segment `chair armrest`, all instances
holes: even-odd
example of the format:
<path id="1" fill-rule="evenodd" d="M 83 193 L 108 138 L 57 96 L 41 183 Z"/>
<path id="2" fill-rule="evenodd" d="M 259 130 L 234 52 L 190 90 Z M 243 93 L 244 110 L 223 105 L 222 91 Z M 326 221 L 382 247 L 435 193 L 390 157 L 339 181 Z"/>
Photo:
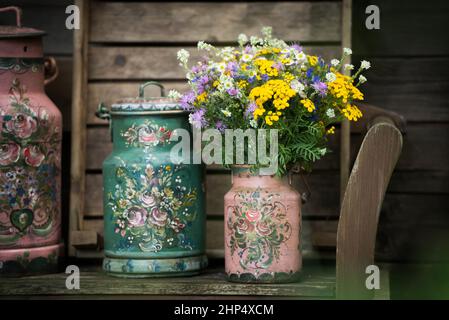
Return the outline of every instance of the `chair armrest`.
<path id="1" fill-rule="evenodd" d="M 402 135 L 396 124 L 398 120 L 384 113 L 378 113 L 372 116 L 367 134 L 364 138 L 351 173 L 345 192 L 342 203 L 337 234 L 337 298 L 372 298 L 374 292 L 365 288 L 365 282 L 368 275 L 365 272 L 367 266 L 374 264 L 375 245 L 379 214 L 381 209 L 385 193 L 402 148 Z"/>

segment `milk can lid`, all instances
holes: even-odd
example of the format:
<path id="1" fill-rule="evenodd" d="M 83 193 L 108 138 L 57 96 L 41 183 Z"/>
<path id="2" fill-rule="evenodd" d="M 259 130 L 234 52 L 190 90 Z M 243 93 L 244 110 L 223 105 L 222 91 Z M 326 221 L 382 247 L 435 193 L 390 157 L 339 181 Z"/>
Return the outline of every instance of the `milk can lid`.
<path id="1" fill-rule="evenodd" d="M 139 86 L 139 93 L 138 97 L 121 99 L 111 106 L 111 112 L 129 112 L 138 111 L 136 112 L 157 111 L 159 112 L 164 111 L 184 111 L 180 104 L 179 100 L 171 98 L 165 96 L 165 90 L 162 84 L 154 81 L 150 81 L 143 84 Z M 145 88 L 152 85 L 157 86 L 161 89 L 161 96 L 157 97 L 145 97 L 144 92 Z"/>
<path id="2" fill-rule="evenodd" d="M 46 34 L 44 31 L 32 28 L 22 27 L 21 23 L 22 11 L 19 7 L 11 6 L 7 7 L 0 8 L 0 12 L 14 11 L 16 14 L 16 26 L 6 25 L 0 25 L 0 39 L 5 38 L 14 38 L 33 37 L 42 36 Z"/>

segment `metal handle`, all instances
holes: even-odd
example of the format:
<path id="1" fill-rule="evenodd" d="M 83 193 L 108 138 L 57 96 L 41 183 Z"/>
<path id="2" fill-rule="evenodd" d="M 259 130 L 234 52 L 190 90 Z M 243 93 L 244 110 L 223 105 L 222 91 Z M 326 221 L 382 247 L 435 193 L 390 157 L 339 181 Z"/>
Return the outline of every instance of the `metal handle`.
<path id="1" fill-rule="evenodd" d="M 301 200 L 302 204 L 304 204 L 308 202 L 312 194 L 310 187 L 306 179 L 302 173 L 299 165 L 296 165 L 292 167 L 288 174 L 289 183 L 291 186 L 292 182 L 292 177 L 294 173 L 299 174 L 306 188 L 306 191 L 302 193 L 301 194 Z"/>
<path id="2" fill-rule="evenodd" d="M 95 113 L 96 117 L 97 117 L 103 120 L 107 120 L 109 125 L 110 136 L 111 138 L 111 142 L 113 141 L 113 137 L 111 119 L 111 115 L 110 111 L 107 107 L 103 102 L 100 102 L 97 110 Z"/>
<path id="3" fill-rule="evenodd" d="M 22 15 L 22 11 L 21 8 L 14 6 L 7 6 L 9 7 L 0 8 L 0 12 L 13 11 L 17 12 L 16 13 L 16 24 L 18 28 L 22 27 L 21 22 Z"/>
<path id="4" fill-rule="evenodd" d="M 46 85 L 52 82 L 58 77 L 59 73 L 59 69 L 56 62 L 55 58 L 51 57 L 46 57 L 44 61 L 44 66 L 45 72 L 49 74 L 49 77 L 44 80 L 44 85 Z"/>
<path id="5" fill-rule="evenodd" d="M 161 93 L 161 97 L 165 97 L 165 90 L 164 86 L 160 83 L 155 81 L 150 81 L 145 83 L 144 83 L 139 86 L 139 98 L 144 98 L 144 91 L 146 87 L 151 85 L 158 86 L 160 89 Z"/>
<path id="6" fill-rule="evenodd" d="M 96 116 L 101 119 L 110 121 L 111 117 L 110 111 L 109 110 L 106 105 L 102 102 L 101 101 L 96 112 L 95 113 Z"/>

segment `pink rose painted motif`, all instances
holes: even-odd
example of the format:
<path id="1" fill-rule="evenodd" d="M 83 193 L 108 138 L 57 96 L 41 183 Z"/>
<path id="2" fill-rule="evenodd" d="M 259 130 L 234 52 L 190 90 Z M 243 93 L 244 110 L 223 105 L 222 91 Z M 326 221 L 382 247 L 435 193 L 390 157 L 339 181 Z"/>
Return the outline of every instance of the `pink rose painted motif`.
<path id="1" fill-rule="evenodd" d="M 281 202 L 274 200 L 276 194 L 269 194 L 265 196 L 261 196 L 261 190 L 247 193 L 245 192 L 237 193 L 234 198 L 236 205 L 227 207 L 227 222 L 228 237 L 229 241 L 226 245 L 230 248 L 231 255 L 238 254 L 240 265 L 243 269 L 266 269 L 270 267 L 274 261 L 279 259 L 281 245 L 289 239 L 291 235 L 292 229 L 290 224 L 286 217 L 287 209 Z"/>
<path id="2" fill-rule="evenodd" d="M 60 187 L 60 156 L 60 120 L 56 112 L 47 111 L 52 109 L 44 106 L 33 106 L 29 97 L 27 97 L 25 87 L 15 78 L 9 91 L 8 105 L 1 110 L 0 153 L 0 245 L 9 248 L 31 244 L 50 243 L 57 241 L 59 229 Z"/>
<path id="3" fill-rule="evenodd" d="M 184 171 L 184 165 L 169 165 L 154 167 L 148 164 L 145 168 L 139 167 L 123 167 L 117 168 L 115 173 L 119 183 L 115 185 L 115 189 L 121 191 L 114 193 L 109 193 L 107 206 L 113 210 L 115 219 L 114 233 L 121 237 L 121 241 L 116 241 L 119 248 L 124 241 L 128 247 L 134 247 L 142 251 L 157 252 L 166 248 L 182 247 L 192 250 L 191 241 L 186 235 L 185 231 L 188 225 L 195 221 L 197 215 L 196 211 L 197 189 L 184 187 L 178 176 Z"/>
<path id="4" fill-rule="evenodd" d="M 132 207 L 128 209 L 126 214 L 128 222 L 131 227 L 140 227 L 144 225 L 146 221 L 148 216 L 148 212 L 145 209 L 136 207 Z"/>
<path id="5" fill-rule="evenodd" d="M 39 147 L 40 146 L 35 145 L 34 146 L 30 146 L 25 148 L 24 147 L 23 154 L 26 164 L 33 167 L 38 167 L 41 165 L 45 158 L 45 156 L 41 151 Z"/>
<path id="6" fill-rule="evenodd" d="M 5 127 L 5 131 L 12 134 L 18 138 L 23 139 L 29 138 L 36 131 L 37 127 L 37 121 L 31 116 L 27 115 L 23 113 L 18 113 L 13 116 L 11 120 L 5 122 L 4 127 Z"/>
<path id="7" fill-rule="evenodd" d="M 172 132 L 166 128 L 162 127 L 155 123 L 153 123 L 148 119 L 144 124 L 138 125 L 140 126 L 133 125 L 125 131 L 120 134 L 125 140 L 127 145 L 134 147 L 145 146 L 149 147 L 168 143 Z"/>
<path id="8" fill-rule="evenodd" d="M 151 193 L 146 192 L 140 196 L 140 200 L 141 200 L 143 206 L 147 208 L 150 207 L 152 207 L 156 205 L 156 201 L 155 197 L 151 195 Z"/>
<path id="9" fill-rule="evenodd" d="M 17 162 L 20 156 L 20 146 L 14 143 L 8 143 L 0 145 L 0 165 L 3 166 L 7 166 Z"/>
<path id="10" fill-rule="evenodd" d="M 153 208 L 151 211 L 150 218 L 150 222 L 155 225 L 161 227 L 165 226 L 166 223 L 168 218 L 167 212 L 160 210 L 157 208 Z"/>

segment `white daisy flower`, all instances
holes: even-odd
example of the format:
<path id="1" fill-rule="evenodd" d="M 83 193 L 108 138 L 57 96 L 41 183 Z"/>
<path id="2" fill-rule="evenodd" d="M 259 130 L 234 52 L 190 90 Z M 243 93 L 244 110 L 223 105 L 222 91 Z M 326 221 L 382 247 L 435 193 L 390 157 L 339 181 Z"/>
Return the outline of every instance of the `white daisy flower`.
<path id="1" fill-rule="evenodd" d="M 330 118 L 334 118 L 335 116 L 335 111 L 333 109 L 329 108 L 326 110 L 326 115 Z"/>
<path id="2" fill-rule="evenodd" d="M 354 69 L 354 65 L 350 64 L 345 64 L 344 67 L 345 70 L 353 70 Z"/>
<path id="3" fill-rule="evenodd" d="M 190 56 L 189 52 L 187 50 L 183 49 L 182 49 L 177 52 L 177 58 L 181 63 L 181 65 L 183 65 L 187 64 L 188 60 Z"/>
<path id="4" fill-rule="evenodd" d="M 204 42 L 205 41 L 199 41 L 197 45 L 198 49 L 200 50 L 211 51 L 213 48 L 213 46 L 209 44 Z"/>
<path id="5" fill-rule="evenodd" d="M 360 84 L 361 82 L 362 84 L 366 82 L 367 80 L 367 78 L 365 76 L 361 75 L 359 77 Z"/>
<path id="6" fill-rule="evenodd" d="M 330 72 L 326 74 L 326 80 L 329 82 L 333 82 L 337 79 L 335 74 L 331 72 Z"/>
<path id="7" fill-rule="evenodd" d="M 216 68 L 220 73 L 224 73 L 226 69 L 226 64 L 224 63 L 219 63 L 215 66 Z"/>
<path id="8" fill-rule="evenodd" d="M 251 60 L 253 56 L 247 53 L 244 53 L 242 56 L 241 60 L 244 62 L 248 62 L 251 61 Z"/>
<path id="9" fill-rule="evenodd" d="M 238 42 L 240 46 L 242 46 L 248 42 L 248 38 L 245 34 L 241 33 L 243 34 L 239 34 L 238 38 Z"/>
<path id="10" fill-rule="evenodd" d="M 263 42 L 264 41 L 260 38 L 255 36 L 251 36 L 250 39 L 251 46 L 252 44 L 253 46 Z"/>
<path id="11" fill-rule="evenodd" d="M 270 26 L 266 26 L 261 29 L 261 33 L 268 39 L 272 37 L 272 27 Z"/>
<path id="12" fill-rule="evenodd" d="M 352 53 L 352 50 L 349 48 L 345 48 L 343 49 L 344 53 L 344 54 L 349 55 L 353 54 Z"/>
<path id="13" fill-rule="evenodd" d="M 370 62 L 365 60 L 364 59 L 361 63 L 361 68 L 364 69 L 369 69 L 371 66 Z"/>
<path id="14" fill-rule="evenodd" d="M 176 90 L 172 90 L 174 89 L 170 90 L 167 96 L 169 97 L 167 98 L 178 99 L 179 99 L 183 96 Z"/>
<path id="15" fill-rule="evenodd" d="M 290 82 L 290 87 L 297 92 L 300 92 L 304 91 L 305 88 L 303 84 L 301 83 L 296 79 L 295 79 Z"/>
<path id="16" fill-rule="evenodd" d="M 337 59 L 332 59 L 331 61 L 331 65 L 335 67 L 341 62 Z"/>

